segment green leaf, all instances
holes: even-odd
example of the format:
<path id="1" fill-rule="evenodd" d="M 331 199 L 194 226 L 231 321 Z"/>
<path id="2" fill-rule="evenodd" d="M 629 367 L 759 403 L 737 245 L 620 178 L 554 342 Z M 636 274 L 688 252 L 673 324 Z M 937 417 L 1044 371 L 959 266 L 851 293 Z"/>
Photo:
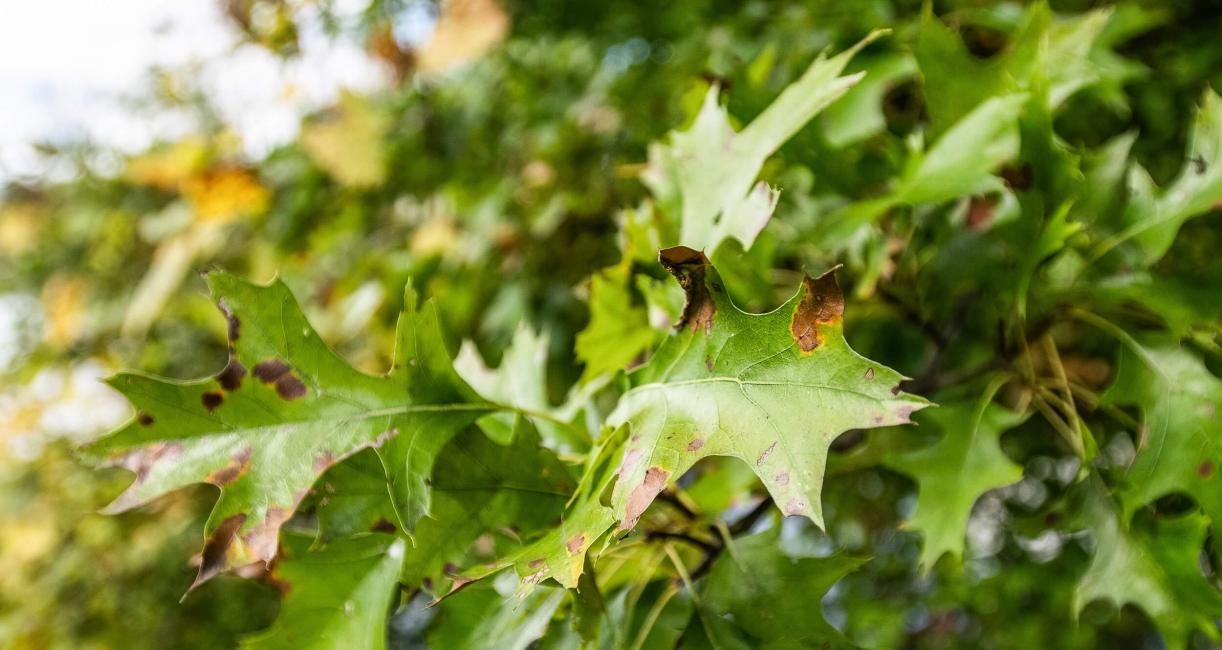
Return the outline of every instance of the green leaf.
<path id="1" fill-rule="evenodd" d="M 657 333 L 650 325 L 645 307 L 635 301 L 630 284 L 631 273 L 629 265 L 619 265 L 596 272 L 591 279 L 589 308 L 590 312 L 590 324 L 577 335 L 575 348 L 578 359 L 586 364 L 582 379 L 586 381 L 602 374 L 612 373 L 625 368 L 644 353 L 656 341 Z"/>
<path id="2" fill-rule="evenodd" d="M 398 575 L 405 551 L 405 541 L 391 536 L 374 534 L 336 542 L 322 549 L 309 550 L 310 538 L 299 535 L 285 535 L 285 549 L 275 571 L 276 582 L 285 594 L 278 619 L 268 630 L 245 641 L 242 647 L 264 649 L 288 648 L 331 649 L 359 648 L 379 650 L 385 647 L 387 616 L 398 590 Z"/>
<path id="3" fill-rule="evenodd" d="M 1000 435 L 1025 421 L 1026 414 L 1014 412 L 985 400 L 975 403 L 947 404 L 921 415 L 919 423 L 941 432 L 943 436 L 933 445 L 913 451 L 889 453 L 885 461 L 887 466 L 913 477 L 918 483 L 917 508 L 906 526 L 922 533 L 925 538 L 920 559 L 921 567 L 927 572 L 945 552 L 962 558 L 968 520 L 975 502 L 987 491 L 1014 483 L 1022 477 L 1022 468 L 1007 457 L 1000 447 Z"/>
<path id="4" fill-rule="evenodd" d="M 541 446 L 539 435 L 528 425 L 520 424 L 508 445 L 497 444 L 475 431 L 462 432 L 451 441 L 439 456 L 433 474 L 433 502 L 429 517 L 420 521 L 414 533 L 415 547 L 406 559 L 403 574 L 405 582 L 413 586 L 440 581 L 448 564 L 465 560 L 477 539 L 487 534 L 490 541 L 505 540 L 518 546 L 520 536 L 527 536 L 554 523 L 561 514 L 575 483 L 567 468 L 552 451 Z"/>
<path id="5" fill-rule="evenodd" d="M 909 54 L 888 53 L 860 62 L 860 66 L 868 72 L 863 79 L 845 94 L 843 98 L 828 107 L 820 118 L 821 132 L 833 148 L 839 149 L 866 139 L 886 129 L 887 121 L 882 109 L 886 93 L 899 82 L 916 74 L 917 70 L 915 59 Z"/>
<path id="6" fill-rule="evenodd" d="M 324 544 L 351 536 L 376 530 L 388 532 L 396 529 L 395 523 L 398 519 L 389 490 L 384 468 L 374 450 L 364 450 L 330 468 L 319 480 L 315 490 L 314 513 L 318 520 L 318 542 Z"/>
<path id="7" fill-rule="evenodd" d="M 503 444 L 507 444 L 512 440 L 514 428 L 523 417 L 531 417 L 547 441 L 554 446 L 584 450 L 589 444 L 588 434 L 564 423 L 570 414 L 553 407 L 548 398 L 547 373 L 548 340 L 546 336 L 537 334 L 526 324 L 521 324 L 516 331 L 509 347 L 505 350 L 500 367 L 494 370 L 487 367 L 473 343 L 465 341 L 454 361 L 454 368 L 479 394 L 489 400 L 519 409 L 516 413 L 497 412 L 484 416 L 477 422 L 489 437 Z"/>
<path id="8" fill-rule="evenodd" d="M 822 526 L 821 488 L 828 446 L 844 430 L 908 423 L 911 413 L 928 405 L 924 399 L 898 392 L 899 373 L 861 357 L 849 348 L 842 335 L 843 298 L 831 272 L 806 280 L 796 296 L 767 315 L 742 313 L 729 299 L 717 273 L 702 253 L 682 246 L 661 251 L 661 261 L 687 291 L 687 301 L 677 330 L 661 345 L 649 363 L 630 374 L 630 387 L 608 419 L 608 426 L 626 429 L 628 437 L 611 501 L 620 530 L 630 530 L 659 492 L 702 458 L 730 455 L 750 464 L 785 515 L 804 515 Z"/>
<path id="9" fill-rule="evenodd" d="M 564 599 L 565 591 L 558 589 L 539 590 L 522 601 L 508 599 L 487 584 L 481 584 L 441 603 L 437 620 L 431 628 L 428 637 L 430 647 L 460 650 L 494 648 L 510 650 L 524 650 L 543 637 L 555 612 Z"/>
<path id="10" fill-rule="evenodd" d="M 653 144 L 649 150 L 649 163 L 641 178 L 653 193 L 663 211 L 681 225 L 678 243 L 714 253 L 726 239 L 737 239 L 748 249 L 771 217 L 779 192 L 757 178 L 766 159 L 817 114 L 841 96 L 861 78 L 863 73 L 840 76 L 850 59 L 865 46 L 885 33 L 880 31 L 872 33 L 851 48 L 832 58 L 820 55 L 799 79 L 784 90 L 776 100 L 740 132 L 735 132 L 724 108 L 718 104 L 718 86 L 711 87 L 693 125 L 688 131 L 672 131 L 669 144 Z"/>
<path id="11" fill-rule="evenodd" d="M 1117 362 L 1115 381 L 1103 397 L 1106 402 L 1118 405 L 1137 405 L 1143 409 L 1143 428 L 1137 441 L 1138 454 L 1125 475 L 1127 485 L 1120 493 L 1126 519 L 1145 504 L 1169 494 L 1180 492 L 1191 495 L 1210 517 L 1216 534 L 1222 535 L 1222 424 L 1217 413 L 1222 401 L 1222 381 L 1212 374 L 1197 357 L 1175 344 L 1125 349 Z"/>
<path id="12" fill-rule="evenodd" d="M 848 641 L 822 617 L 820 601 L 837 581 L 866 563 L 866 559 L 837 555 L 821 558 L 793 558 L 786 555 L 779 547 L 779 526 L 769 530 L 745 537 L 735 538 L 715 562 L 700 588 L 699 615 L 706 635 L 713 647 L 769 647 L 776 648 L 815 647 L 853 647 Z"/>
<path id="13" fill-rule="evenodd" d="M 1190 219 L 1218 209 L 1222 204 L 1222 137 L 1222 97 L 1208 89 L 1202 99 L 1190 137 L 1185 165 L 1177 179 L 1161 192 L 1155 189 L 1153 180 L 1143 168 L 1136 165 L 1130 170 L 1129 181 L 1130 202 L 1125 213 L 1127 228 L 1100 243 L 1094 257 L 1098 257 L 1130 238 L 1138 244 L 1145 264 L 1152 264 L 1162 258 L 1170 248 L 1181 226 Z"/>
<path id="14" fill-rule="evenodd" d="M 1028 98 L 1026 94 L 1011 94 L 993 97 L 983 102 L 947 131 L 924 152 L 914 149 L 907 168 L 889 194 L 853 203 L 827 216 L 824 226 L 833 245 L 841 245 L 862 225 L 875 221 L 896 205 L 905 204 L 938 203 L 989 189 L 1000 189 L 1001 181 L 991 174 L 999 165 L 1015 156 L 1019 149 L 1017 120 Z"/>
<path id="15" fill-rule="evenodd" d="M 120 374 L 109 380 L 138 410 L 138 417 L 119 431 L 93 444 L 86 453 L 137 473 L 136 481 L 107 508 L 111 513 L 126 510 L 185 485 L 204 482 L 220 487 L 220 497 L 206 525 L 207 538 L 196 585 L 227 569 L 273 560 L 280 527 L 291 517 L 319 475 L 338 462 L 366 448 L 377 448 L 387 473 L 401 529 L 410 530 L 429 505 L 428 479 L 435 455 L 454 433 L 491 409 L 454 372 L 441 335 L 436 309 L 430 302 L 417 312 L 414 295 L 409 290 L 399 326 L 395 367 L 387 377 L 363 375 L 326 346 L 310 326 L 283 282 L 258 287 L 223 273 L 212 273 L 206 279 L 229 322 L 230 360 L 217 376 L 188 381 L 175 381 L 138 374 Z"/>
<path id="16" fill-rule="evenodd" d="M 1168 648 L 1184 648 L 1193 630 L 1201 630 L 1216 643 L 1222 638 L 1213 619 L 1222 616 L 1222 596 L 1201 573 L 1200 554 L 1205 539 L 1207 523 L 1200 515 L 1191 514 L 1177 518 L 1157 520 L 1149 527 L 1142 526 L 1126 527 L 1101 481 L 1092 478 L 1084 487 L 1082 516 L 1094 539 L 1095 549 L 1091 563 L 1079 582 L 1074 596 L 1074 609 L 1077 614 L 1093 600 L 1107 600 L 1119 605 L 1134 604 L 1142 608 L 1160 629 Z"/>
<path id="17" fill-rule="evenodd" d="M 933 136 L 942 133 L 989 98 L 1028 89 L 1034 77 L 1046 74 L 1050 92 L 1051 107 L 1055 108 L 1076 91 L 1099 80 L 1103 71 L 1090 57 L 1092 47 L 1108 21 L 1110 11 L 1098 10 L 1074 17 L 1055 20 L 1046 3 L 1035 3 L 1027 10 L 1022 22 L 1011 36 L 1009 48 L 989 59 L 981 59 L 969 52 L 959 34 L 932 14 L 932 4 L 927 4 L 921 20 L 920 35 L 913 50 L 925 81 L 925 94 Z"/>

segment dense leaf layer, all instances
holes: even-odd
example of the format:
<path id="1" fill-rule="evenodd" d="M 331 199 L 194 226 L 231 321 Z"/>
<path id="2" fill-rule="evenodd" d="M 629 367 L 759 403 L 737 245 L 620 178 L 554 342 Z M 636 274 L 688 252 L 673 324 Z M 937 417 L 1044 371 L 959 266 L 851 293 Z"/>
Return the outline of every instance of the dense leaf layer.
<path id="1" fill-rule="evenodd" d="M 137 473 L 136 480 L 108 509 L 120 512 L 188 484 L 205 482 L 220 487 L 220 497 L 207 525 L 207 540 L 196 585 L 229 568 L 270 561 L 276 556 L 278 534 L 318 477 L 331 466 L 365 448 L 379 449 L 400 527 L 409 531 L 427 510 L 430 498 L 427 483 L 435 456 L 453 434 L 491 409 L 454 373 L 442 339 L 435 309 L 428 304 L 419 312 L 410 291 L 400 325 L 395 367 L 387 377 L 371 377 L 355 370 L 325 345 L 309 324 L 282 282 L 261 288 L 220 272 L 208 275 L 209 284 L 228 321 L 230 357 L 223 370 L 210 378 L 181 382 L 134 374 L 121 374 L 109 380 L 139 411 L 137 418 L 120 431 L 90 446 L 89 453 Z"/>

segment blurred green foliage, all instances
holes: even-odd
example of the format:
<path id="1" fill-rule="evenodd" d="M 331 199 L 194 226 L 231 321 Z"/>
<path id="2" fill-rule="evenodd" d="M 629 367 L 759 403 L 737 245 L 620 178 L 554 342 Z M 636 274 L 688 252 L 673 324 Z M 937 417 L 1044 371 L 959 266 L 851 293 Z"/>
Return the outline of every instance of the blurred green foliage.
<path id="1" fill-rule="evenodd" d="M 70 180 L 19 179 L 5 188 L 0 206 L 0 288 L 21 322 L 22 353 L 5 368 L 0 428 L 0 643 L 14 647 L 226 647 L 272 623 L 279 600 L 275 588 L 226 576 L 180 599 L 214 490 L 193 489 L 112 519 L 94 513 L 127 483 L 126 473 L 81 469 L 69 448 L 119 420 L 71 384 L 46 388 L 47 377 L 91 363 L 185 378 L 215 373 L 225 355 L 224 326 L 196 271 L 217 266 L 262 283 L 277 275 L 291 288 L 322 337 L 361 370 L 378 374 L 389 367 L 405 283 L 436 299 L 454 350 L 463 339 L 494 368 L 523 325 L 544 333 L 548 403 L 561 403 L 571 385 L 638 360 L 675 315 L 678 295 L 654 260 L 668 223 L 640 178 L 651 144 L 692 123 L 713 84 L 736 129 L 752 121 L 827 48 L 840 53 L 878 27 L 893 30 L 849 63 L 865 79 L 768 157 L 759 177 L 782 189 L 773 219 L 746 251 L 737 241 L 709 251 L 737 304 L 750 311 L 773 309 L 791 295 L 801 273 L 845 263 L 846 335 L 855 350 L 916 379 L 904 388 L 944 404 L 977 403 L 990 372 L 1008 370 L 1024 377 L 999 389 L 998 402 L 1033 415 L 999 433 L 1000 450 L 1022 469 L 1022 480 L 976 498 L 965 549 L 918 571 L 924 538 L 910 526 L 919 486 L 887 460 L 887 440 L 919 448 L 938 428 L 846 434 L 835 444 L 824 495 L 825 533 L 796 520 L 776 520 L 781 547 L 790 553 L 871 557 L 822 598 L 826 619 L 858 646 L 915 648 L 1156 647 L 1169 628 L 1141 606 L 1076 601 L 1075 589 L 1099 547 L 1074 516 L 1099 495 L 1077 477 L 1082 457 L 1116 493 L 1137 535 L 1161 534 L 1210 504 L 1208 490 L 1133 487 L 1126 469 L 1148 434 L 1142 409 L 1157 407 L 1140 386 L 1109 387 L 1134 349 L 1187 357 L 1197 395 L 1216 395 L 1222 310 L 1219 212 L 1222 6 L 1214 0 L 1020 3 L 961 1 L 582 3 L 559 0 L 509 2 L 471 20 L 506 21 L 508 33 L 429 55 L 386 36 L 411 8 L 445 13 L 429 4 L 373 0 L 355 22 L 333 19 L 328 2 L 317 3 L 335 38 L 356 40 L 395 69 L 400 82 L 371 96 L 351 94 L 303 122 L 299 140 L 250 161 L 185 74 L 157 102 L 203 115 L 200 132 L 125 160 L 121 171 L 99 171 L 97 149 L 85 142 L 48 151 L 74 171 Z M 520 611 L 504 612 L 497 592 L 482 584 L 443 605 L 426 635 L 417 595 L 391 621 L 390 640 L 402 648 L 425 636 L 440 648 L 479 643 L 494 632 L 563 642 L 573 632 L 558 613 L 593 607 L 541 588 Z M 604 589 L 614 637 L 673 645 L 696 607 L 666 572 L 642 570 L 641 585 L 613 573 Z M 225 4 L 247 38 L 290 58 L 302 3 L 250 0 Z M 684 489 L 712 514 L 737 506 L 758 487 L 743 469 L 710 461 Z M 579 338 L 602 308 L 615 323 L 653 324 L 619 363 L 587 370 L 628 334 L 609 326 Z M 1219 587 L 1219 523 L 1199 554 L 1206 589 Z M 720 561 L 698 594 L 730 601 Z M 1123 354 L 1112 327 L 1142 343 Z M 1108 317 L 1099 328 L 1084 322 L 1075 307 Z M 1199 435 L 1218 448 L 1218 426 L 1202 423 Z M 82 417 L 47 416 L 57 405 L 95 415 Z M 1060 375 L 1070 396 L 1040 381 Z M 465 60 L 439 72 L 428 61 Z M 1217 643 L 1196 632 L 1196 647 Z"/>

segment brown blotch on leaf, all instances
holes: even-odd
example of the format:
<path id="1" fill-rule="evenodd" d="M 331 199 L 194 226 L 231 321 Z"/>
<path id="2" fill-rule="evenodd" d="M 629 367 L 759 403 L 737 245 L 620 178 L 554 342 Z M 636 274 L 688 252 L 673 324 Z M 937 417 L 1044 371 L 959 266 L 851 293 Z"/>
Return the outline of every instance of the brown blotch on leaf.
<path id="1" fill-rule="evenodd" d="M 801 498 L 794 497 L 787 502 L 783 510 L 783 514 L 786 516 L 794 516 L 802 514 L 807 506 Z"/>
<path id="2" fill-rule="evenodd" d="M 247 446 L 233 455 L 229 464 L 222 468 L 211 473 L 206 477 L 205 482 L 221 487 L 232 483 L 242 476 L 249 468 L 253 450 L 251 446 Z"/>
<path id="3" fill-rule="evenodd" d="M 1197 470 L 1198 475 L 1203 478 L 1207 478 L 1213 474 L 1214 466 L 1212 462 L 1207 460 L 1201 463 Z"/>
<path id="4" fill-rule="evenodd" d="M 218 306 L 225 317 L 227 321 L 227 338 L 231 349 L 233 348 L 240 336 L 240 321 L 229 306 L 223 301 L 219 301 Z"/>
<path id="5" fill-rule="evenodd" d="M 126 453 L 110 461 L 110 465 L 130 470 L 137 474 L 137 482 L 146 480 L 153 466 L 163 461 L 167 462 L 171 461 L 181 454 L 183 450 L 181 444 L 174 442 L 162 442 Z"/>
<path id="6" fill-rule="evenodd" d="M 576 555 L 582 551 L 586 542 L 586 536 L 582 533 L 577 533 L 566 541 L 565 544 L 567 550 L 570 555 Z"/>
<path id="7" fill-rule="evenodd" d="M 216 377 L 218 382 L 226 391 L 233 391 L 238 389 L 247 373 L 247 368 L 231 354 L 227 363 L 223 370 Z"/>
<path id="8" fill-rule="evenodd" d="M 803 295 L 794 313 L 791 323 L 791 333 L 803 353 L 810 353 L 823 343 L 819 328 L 840 322 L 844 311 L 844 298 L 834 276 L 837 266 L 815 278 L 805 277 L 803 283 Z"/>
<path id="9" fill-rule="evenodd" d="M 313 466 L 313 470 L 318 473 L 321 473 L 333 465 L 336 461 L 336 457 L 331 451 L 325 451 L 314 459 Z"/>
<path id="10" fill-rule="evenodd" d="M 687 451 L 692 452 L 697 451 L 703 447 L 705 443 L 705 439 L 698 437 L 689 442 L 687 446 Z"/>
<path id="11" fill-rule="evenodd" d="M 703 252 L 684 246 L 677 246 L 661 250 L 659 254 L 659 261 L 667 271 L 674 276 L 685 292 L 685 302 L 681 316 L 675 327 L 680 328 L 687 327 L 694 332 L 703 330 L 707 335 L 712 329 L 716 312 L 716 304 L 710 290 L 709 275 L 711 267 L 708 259 Z"/>
<path id="12" fill-rule="evenodd" d="M 201 554 L 201 560 L 196 579 L 188 590 L 190 591 L 219 574 L 226 568 L 228 552 L 234 541 L 238 531 L 246 519 L 246 514 L 240 513 L 227 517 L 207 538 Z"/>
<path id="13" fill-rule="evenodd" d="M 290 367 L 283 361 L 276 359 L 269 359 L 258 363 L 254 366 L 253 373 L 255 377 L 265 384 L 273 383 L 284 375 L 290 372 Z"/>
<path id="14" fill-rule="evenodd" d="M 299 398 L 305 395 L 307 391 L 305 384 L 291 372 L 291 368 L 285 362 L 278 359 L 270 359 L 257 363 L 253 370 L 253 375 L 265 384 L 273 384 L 276 391 L 283 399 L 292 400 Z"/>
<path id="15" fill-rule="evenodd" d="M 528 568 L 536 569 L 541 566 L 545 563 L 545 558 L 537 558 L 539 559 L 531 560 L 528 564 Z"/>
<path id="16" fill-rule="evenodd" d="M 1033 167 L 1028 163 L 1024 163 L 1020 165 L 1012 164 L 1008 164 L 1002 167 L 999 173 L 1007 186 L 1011 189 L 1017 191 L 1024 191 L 1031 188 L 1033 184 L 1035 172 Z"/>
<path id="17" fill-rule="evenodd" d="M 141 426 L 151 426 L 154 422 L 154 418 L 146 412 L 141 411 L 137 413 L 137 420 Z"/>
<path id="18" fill-rule="evenodd" d="M 621 479 L 627 474 L 634 470 L 643 454 L 641 448 L 629 448 L 625 453 L 617 470 L 617 474 Z"/>
<path id="19" fill-rule="evenodd" d="M 643 513 L 665 486 L 666 481 L 671 473 L 661 468 L 656 466 L 648 469 L 642 482 L 633 489 L 629 495 L 626 503 L 624 520 L 619 524 L 618 533 L 632 530 Z"/>
<path id="20" fill-rule="evenodd" d="M 756 463 L 757 466 L 762 465 L 774 451 L 778 444 L 778 442 L 774 442 L 766 448 L 757 458 Z"/>
<path id="21" fill-rule="evenodd" d="M 775 478 L 777 485 L 784 487 L 789 483 L 789 476 L 788 472 L 781 472 L 776 475 Z"/>
<path id="22" fill-rule="evenodd" d="M 275 382 L 275 388 L 280 397 L 286 400 L 294 400 L 304 396 L 307 391 L 305 384 L 299 379 L 291 374 L 287 374 Z"/>
<path id="23" fill-rule="evenodd" d="M 711 373 L 714 369 L 714 364 L 711 356 L 706 356 L 705 361 L 705 365 L 707 370 Z"/>
<path id="24" fill-rule="evenodd" d="M 265 562 L 271 561 L 276 555 L 280 528 L 292 515 L 293 509 L 277 507 L 272 507 L 267 510 L 265 518 L 251 529 L 242 539 L 256 557 Z"/>
<path id="25" fill-rule="evenodd" d="M 866 380 L 873 380 L 875 374 L 874 369 L 870 366 L 865 372 L 864 376 Z"/>
<path id="26" fill-rule="evenodd" d="M 201 401 L 204 406 L 210 413 L 223 404 L 224 400 L 224 396 L 221 392 L 211 391 L 201 395 Z"/>
<path id="27" fill-rule="evenodd" d="M 371 531 L 376 532 L 393 534 L 398 531 L 395 525 L 384 517 L 380 517 L 371 527 Z"/>

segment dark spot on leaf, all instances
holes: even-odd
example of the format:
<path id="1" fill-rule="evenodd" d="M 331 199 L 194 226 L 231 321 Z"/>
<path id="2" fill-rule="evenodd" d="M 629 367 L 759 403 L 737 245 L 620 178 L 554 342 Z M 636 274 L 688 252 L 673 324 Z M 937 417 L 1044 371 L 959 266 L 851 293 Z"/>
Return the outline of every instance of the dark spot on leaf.
<path id="1" fill-rule="evenodd" d="M 783 511 L 785 516 L 793 516 L 803 514 L 806 507 L 805 501 L 797 497 L 793 497 L 786 504 Z"/>
<path id="2" fill-rule="evenodd" d="M 298 378 L 291 373 L 291 368 L 283 361 L 276 359 L 262 361 L 255 365 L 253 375 L 265 384 L 273 384 L 276 391 L 283 399 L 292 400 L 299 398 L 305 395 L 307 391 L 305 384 Z"/>
<path id="3" fill-rule="evenodd" d="M 896 385 L 892 387 L 890 391 L 893 395 L 898 395 L 901 391 L 900 386 L 901 385 L 897 384 Z"/>
<path id="4" fill-rule="evenodd" d="M 151 426 L 154 422 L 154 418 L 146 412 L 141 411 L 137 413 L 137 421 L 143 426 Z"/>
<path id="5" fill-rule="evenodd" d="M 566 541 L 565 544 L 567 550 L 570 555 L 576 555 L 582 551 L 586 542 L 586 536 L 582 533 L 577 533 Z"/>
<path id="6" fill-rule="evenodd" d="M 770 445 L 757 457 L 756 464 L 757 466 L 762 465 L 773 452 L 777 446 L 778 442 L 774 442 Z"/>
<path id="7" fill-rule="evenodd" d="M 783 487 L 787 485 L 789 481 L 789 476 L 788 472 L 781 472 L 776 475 L 775 478 L 777 484 Z"/>
<path id="8" fill-rule="evenodd" d="M 694 452 L 700 449 L 704 446 L 705 442 L 704 438 L 697 437 L 688 443 L 687 447 L 687 451 Z"/>
<path id="9" fill-rule="evenodd" d="M 270 359 L 258 363 L 254 366 L 253 373 L 255 377 L 265 384 L 271 384 L 290 371 L 290 367 L 283 361 L 276 359 Z"/>
<path id="10" fill-rule="evenodd" d="M 871 367 L 866 370 L 864 375 L 866 380 L 873 380 L 874 376 L 874 369 Z"/>
<path id="11" fill-rule="evenodd" d="M 201 394 L 201 400 L 204 407 L 210 412 L 221 406 L 224 400 L 224 396 L 221 392 L 212 391 Z"/>
<path id="12" fill-rule="evenodd" d="M 714 364 L 711 356 L 706 356 L 705 360 L 705 364 L 706 368 L 709 372 L 713 372 L 714 368 Z"/>
<path id="13" fill-rule="evenodd" d="M 207 538 L 201 554 L 201 564 L 196 578 L 189 591 L 195 588 L 219 574 L 226 568 L 228 552 L 235 538 L 238 531 L 248 516 L 242 512 L 227 517 Z"/>
<path id="14" fill-rule="evenodd" d="M 970 24 L 962 27 L 960 31 L 961 38 L 967 50 L 974 56 L 981 59 L 988 59 L 998 55 L 1007 45 L 1007 35 L 1002 31 L 981 25 Z"/>
<path id="15" fill-rule="evenodd" d="M 675 277 L 685 292 L 685 302 L 680 319 L 676 324 L 676 328 L 687 327 L 694 332 L 703 330 L 707 335 L 712 329 L 716 312 L 716 304 L 710 291 L 709 277 L 711 266 L 704 253 L 684 246 L 677 246 L 660 251 L 659 259 L 664 268 Z"/>
<path id="16" fill-rule="evenodd" d="M 213 472 L 206 477 L 205 482 L 221 487 L 234 482 L 249 469 L 251 457 L 253 450 L 251 446 L 247 446 L 233 455 L 229 464 L 222 468 Z"/>
<path id="17" fill-rule="evenodd" d="M 791 333 L 803 353 L 813 352 L 821 343 L 820 327 L 831 325 L 839 322 L 844 312 L 844 298 L 834 276 L 836 267 L 815 278 L 805 277 L 803 283 L 803 295 L 794 313 L 791 324 Z"/>
<path id="18" fill-rule="evenodd" d="M 1212 462 L 1207 460 L 1202 463 L 1198 468 L 1197 472 L 1202 478 L 1206 478 L 1212 475 L 1214 470 L 1214 466 Z"/>
<path id="19" fill-rule="evenodd" d="M 238 361 L 236 357 L 231 354 L 227 364 L 223 370 L 217 375 L 216 379 L 225 390 L 233 391 L 238 389 L 247 373 L 245 366 Z"/>
<path id="20" fill-rule="evenodd" d="M 371 531 L 376 532 L 387 533 L 394 534 L 397 530 L 396 526 L 384 517 L 380 517 L 371 527 Z"/>
<path id="21" fill-rule="evenodd" d="M 1008 164 L 1003 166 L 999 172 L 1006 185 L 1011 189 L 1017 191 L 1024 191 L 1032 187 L 1034 179 L 1034 168 L 1028 163 L 1024 163 L 1020 165 Z"/>
<path id="22" fill-rule="evenodd" d="M 291 374 L 286 374 L 275 382 L 275 387 L 278 394 L 285 400 L 293 400 L 304 396 L 307 391 L 305 384 L 295 376 Z"/>
<path id="23" fill-rule="evenodd" d="M 240 337 L 240 321 L 233 312 L 231 308 L 224 301 L 220 301 L 217 305 L 227 320 L 227 336 L 231 349 Z"/>
<path id="24" fill-rule="evenodd" d="M 545 563 L 545 558 L 539 558 L 538 559 L 532 560 L 528 563 L 528 568 L 535 569 L 541 566 Z"/>
<path id="25" fill-rule="evenodd" d="M 644 478 L 629 494 L 625 507 L 625 516 L 618 528 L 619 532 L 629 531 L 634 528 L 641 515 L 665 486 L 666 481 L 671 473 L 659 467 L 655 466 L 648 469 Z"/>

